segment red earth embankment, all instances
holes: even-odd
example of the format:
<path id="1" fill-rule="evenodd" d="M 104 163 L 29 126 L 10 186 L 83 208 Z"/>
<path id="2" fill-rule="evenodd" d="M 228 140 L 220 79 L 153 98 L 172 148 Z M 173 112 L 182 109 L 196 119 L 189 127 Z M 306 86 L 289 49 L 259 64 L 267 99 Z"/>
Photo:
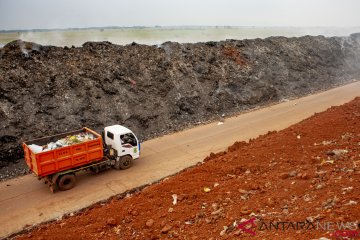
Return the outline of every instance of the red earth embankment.
<path id="1" fill-rule="evenodd" d="M 227 152 L 212 154 L 201 164 L 146 188 L 139 192 L 122 199 L 114 199 L 105 204 L 98 204 L 74 216 L 40 226 L 17 238 L 19 239 L 237 239 L 317 239 L 324 237 L 331 239 L 340 233 L 338 229 L 347 224 L 349 229 L 341 234 L 360 235 L 360 230 L 356 222 L 360 217 L 359 205 L 360 159 L 360 97 L 340 107 L 333 107 L 322 113 L 317 114 L 295 125 L 279 132 L 271 132 L 247 143 L 239 142 L 228 148 Z M 253 228 L 248 229 L 254 221 Z M 177 201 L 174 205 L 175 194 Z"/>

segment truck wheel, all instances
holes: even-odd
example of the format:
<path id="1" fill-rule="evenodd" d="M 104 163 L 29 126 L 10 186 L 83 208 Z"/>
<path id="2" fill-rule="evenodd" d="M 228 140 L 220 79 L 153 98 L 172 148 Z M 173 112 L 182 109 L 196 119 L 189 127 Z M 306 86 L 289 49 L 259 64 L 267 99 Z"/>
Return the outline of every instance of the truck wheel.
<path id="1" fill-rule="evenodd" d="M 119 170 L 120 169 L 122 170 L 130 168 L 132 166 L 133 160 L 131 156 L 127 155 L 126 155 L 124 156 L 123 156 L 117 159 L 115 163 L 115 168 Z"/>
<path id="2" fill-rule="evenodd" d="M 67 174 L 60 176 L 60 179 L 58 181 L 58 186 L 59 190 L 64 191 L 68 190 L 74 187 L 76 182 L 76 178 L 74 174 Z"/>

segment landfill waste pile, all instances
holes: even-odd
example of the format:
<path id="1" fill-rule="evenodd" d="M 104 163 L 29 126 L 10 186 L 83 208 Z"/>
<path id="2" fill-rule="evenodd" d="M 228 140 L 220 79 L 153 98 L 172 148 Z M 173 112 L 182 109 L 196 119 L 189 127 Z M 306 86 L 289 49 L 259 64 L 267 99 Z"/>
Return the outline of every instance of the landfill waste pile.
<path id="1" fill-rule="evenodd" d="M 234 40 L 188 44 L 169 42 L 154 46 L 140 45 L 135 43 L 124 46 L 112 44 L 108 42 L 87 42 L 81 47 L 66 47 L 44 46 L 33 43 L 18 41 L 11 42 L 0 49 L 0 168 L 23 157 L 21 142 L 85 127 L 100 131 L 106 126 L 117 124 L 125 125 L 134 131 L 139 137 L 141 141 L 209 121 L 221 121 L 225 117 L 256 107 L 306 95 L 349 82 L 360 77 L 360 33 L 344 37 L 307 36 L 296 38 L 272 37 L 264 39 Z"/>
<path id="2" fill-rule="evenodd" d="M 154 184 L 116 196 L 106 202 L 101 202 L 77 213 L 66 215 L 51 222 L 39 225 L 17 237 L 16 240 L 29 239 L 145 239 L 272 239 L 320 240 L 331 239 L 357 239 L 360 234 L 359 218 L 360 190 L 360 97 L 344 105 L 331 108 L 278 132 L 273 131 L 248 142 L 237 142 L 224 152 L 212 153 L 202 162 L 175 175 Z"/>
<path id="3" fill-rule="evenodd" d="M 55 142 L 51 142 L 43 146 L 41 146 L 34 144 L 30 144 L 29 147 L 34 153 L 46 152 L 47 151 L 52 150 L 63 147 L 70 146 L 76 144 L 85 142 L 94 139 L 94 135 L 90 133 L 80 133 L 76 135 L 70 135 L 64 138 L 59 139 Z"/>

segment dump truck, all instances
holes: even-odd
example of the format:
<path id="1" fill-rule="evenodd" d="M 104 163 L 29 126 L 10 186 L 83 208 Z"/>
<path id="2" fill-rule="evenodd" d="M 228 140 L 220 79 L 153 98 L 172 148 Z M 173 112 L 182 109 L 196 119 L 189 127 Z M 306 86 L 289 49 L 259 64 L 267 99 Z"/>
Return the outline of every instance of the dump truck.
<path id="1" fill-rule="evenodd" d="M 85 127 L 79 130 L 64 133 L 23 142 L 24 158 L 31 171 L 37 176 L 39 180 L 44 180 L 49 186 L 52 192 L 59 190 L 63 191 L 68 190 L 74 187 L 76 183 L 76 173 L 85 170 L 89 170 L 95 173 L 111 168 L 119 169 L 126 169 L 132 166 L 133 160 L 138 159 L 140 155 L 140 142 L 134 133 L 126 127 L 119 125 L 104 127 L 104 131 L 100 134 L 95 131 Z"/>

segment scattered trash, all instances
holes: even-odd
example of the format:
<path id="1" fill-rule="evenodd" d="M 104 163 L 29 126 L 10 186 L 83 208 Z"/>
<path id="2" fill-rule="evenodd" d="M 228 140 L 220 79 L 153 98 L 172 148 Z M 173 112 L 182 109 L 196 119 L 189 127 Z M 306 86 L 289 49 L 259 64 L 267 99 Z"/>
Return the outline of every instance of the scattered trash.
<path id="1" fill-rule="evenodd" d="M 297 135 L 297 139 L 301 139 L 301 136 L 299 135 Z"/>
<path id="2" fill-rule="evenodd" d="M 337 158 L 340 157 L 345 154 L 348 153 L 348 150 L 344 149 L 336 149 L 331 151 L 330 151 L 326 153 L 327 155 L 337 157 Z"/>
<path id="3" fill-rule="evenodd" d="M 331 159 L 327 160 L 323 159 L 321 163 L 321 165 L 323 165 L 327 163 L 334 164 L 335 161 L 333 160 L 329 160 Z"/>
<path id="4" fill-rule="evenodd" d="M 306 218 L 307 221 L 312 223 L 313 221 L 314 223 L 314 218 L 311 216 L 307 217 Z"/>
<path id="5" fill-rule="evenodd" d="M 219 122 L 217 123 L 218 127 L 219 125 L 223 125 L 225 123 L 223 122 Z"/>
<path id="6" fill-rule="evenodd" d="M 320 189 L 324 188 L 325 185 L 320 183 L 318 184 L 317 184 L 315 188 L 316 190 L 320 190 Z"/>
<path id="7" fill-rule="evenodd" d="M 322 145 L 326 146 L 327 145 L 334 143 L 336 142 L 334 141 L 322 141 Z"/>
<path id="8" fill-rule="evenodd" d="M 338 200 L 336 196 L 332 197 L 334 198 L 330 198 L 328 199 L 322 204 L 325 209 L 329 209 L 333 207 L 333 205 L 334 207 L 337 201 Z"/>
<path id="9" fill-rule="evenodd" d="M 344 205 L 355 205 L 359 202 L 351 200 L 349 202 Z"/>
<path id="10" fill-rule="evenodd" d="M 306 202 L 309 202 L 312 198 L 308 195 L 310 194 L 307 194 L 303 196 L 303 200 Z"/>
<path id="11" fill-rule="evenodd" d="M 342 188 L 342 192 L 343 190 L 342 194 L 347 194 L 345 193 L 349 192 L 353 190 L 353 187 L 344 187 L 346 188 Z"/>
<path id="12" fill-rule="evenodd" d="M 176 205 L 177 203 L 177 194 L 173 194 L 172 196 L 173 200 L 173 205 Z"/>
<path id="13" fill-rule="evenodd" d="M 121 225 L 119 225 L 113 228 L 113 229 L 115 233 L 119 235 L 121 230 Z"/>
<path id="14" fill-rule="evenodd" d="M 215 210 L 219 208 L 219 205 L 216 203 L 214 203 L 211 205 L 214 210 Z"/>
<path id="15" fill-rule="evenodd" d="M 203 191 L 206 192 L 206 193 L 211 191 L 212 190 L 208 187 L 204 187 Z"/>
<path id="16" fill-rule="evenodd" d="M 223 210 L 224 209 L 221 208 L 217 209 L 217 210 L 212 212 L 211 215 L 216 215 L 220 214 Z"/>
<path id="17" fill-rule="evenodd" d="M 354 137 L 353 136 L 351 133 L 346 133 L 341 136 L 342 140 L 348 140 Z"/>
<path id="18" fill-rule="evenodd" d="M 216 187 L 220 185 L 219 183 L 214 183 L 214 185 L 212 186 Z"/>
<path id="19" fill-rule="evenodd" d="M 326 216 L 322 215 L 319 214 L 315 216 L 310 216 L 305 219 L 309 222 L 312 222 L 320 220 L 324 218 Z"/>
<path id="20" fill-rule="evenodd" d="M 255 216 L 257 215 L 253 212 L 252 211 L 249 215 L 250 217 Z"/>
<path id="21" fill-rule="evenodd" d="M 245 201 L 246 200 L 248 200 L 249 196 L 249 194 L 244 194 L 240 196 L 241 199 Z"/>
<path id="22" fill-rule="evenodd" d="M 294 170 L 290 172 L 289 175 L 290 177 L 294 177 L 299 173 L 295 170 Z"/>
<path id="23" fill-rule="evenodd" d="M 324 146 L 332 144 L 337 142 L 333 141 L 335 140 L 329 141 L 323 140 L 325 141 L 323 141 L 320 143 L 314 143 L 314 146 L 324 145 Z"/>
<path id="24" fill-rule="evenodd" d="M 225 234 L 228 228 L 227 226 L 223 226 L 223 230 L 220 232 L 220 236 L 226 235 Z"/>

